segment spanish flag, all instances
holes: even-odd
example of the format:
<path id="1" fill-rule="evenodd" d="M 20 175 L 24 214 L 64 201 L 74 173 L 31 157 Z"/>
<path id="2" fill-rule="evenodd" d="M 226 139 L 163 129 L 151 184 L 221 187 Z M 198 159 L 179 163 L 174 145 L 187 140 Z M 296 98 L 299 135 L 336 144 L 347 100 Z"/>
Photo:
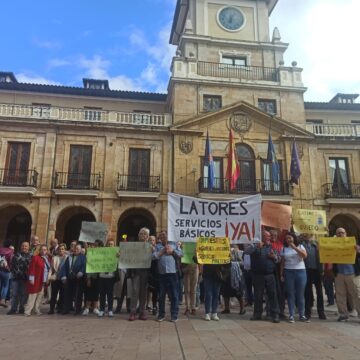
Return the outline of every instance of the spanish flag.
<path id="1" fill-rule="evenodd" d="M 240 167 L 236 157 L 234 140 L 233 137 L 233 133 L 231 129 L 230 128 L 229 135 L 229 147 L 228 160 L 226 178 L 228 181 L 230 190 L 232 190 L 236 189 L 236 183 L 240 175 Z"/>

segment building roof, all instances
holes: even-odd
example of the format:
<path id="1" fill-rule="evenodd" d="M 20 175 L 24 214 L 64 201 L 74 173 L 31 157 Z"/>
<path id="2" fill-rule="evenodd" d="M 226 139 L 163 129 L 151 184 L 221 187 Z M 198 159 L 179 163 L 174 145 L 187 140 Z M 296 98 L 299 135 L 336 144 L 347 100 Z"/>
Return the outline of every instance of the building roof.
<path id="1" fill-rule="evenodd" d="M 306 111 L 307 110 L 331 110 L 350 111 L 360 111 L 360 103 L 344 103 L 324 102 L 306 102 L 304 103 Z"/>
<path id="2" fill-rule="evenodd" d="M 165 102 L 168 94 L 157 93 L 143 92 L 129 91 L 101 89 L 87 89 L 79 87 L 73 87 L 57 85 L 30 84 L 28 83 L 0 83 L 0 90 L 11 91 L 31 92 L 64 95 L 84 96 L 108 98 L 151 101 Z"/>

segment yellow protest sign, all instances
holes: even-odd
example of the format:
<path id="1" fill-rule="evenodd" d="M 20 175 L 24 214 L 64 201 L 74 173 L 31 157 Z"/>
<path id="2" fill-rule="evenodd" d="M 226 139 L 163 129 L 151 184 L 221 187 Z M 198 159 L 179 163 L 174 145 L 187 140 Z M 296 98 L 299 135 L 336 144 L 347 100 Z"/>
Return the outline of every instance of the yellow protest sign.
<path id="1" fill-rule="evenodd" d="M 356 250 L 355 251 L 356 242 L 355 237 L 324 237 L 319 239 L 320 262 L 323 263 L 346 264 L 355 264 Z"/>
<path id="2" fill-rule="evenodd" d="M 323 235 L 328 233 L 327 232 L 326 212 L 322 210 L 298 209 L 294 209 L 292 214 L 294 231 L 298 233 L 319 234 Z"/>
<path id="3" fill-rule="evenodd" d="M 229 238 L 217 237 L 200 237 L 197 241 L 196 251 L 197 255 L 198 263 L 201 264 L 226 264 L 230 263 L 230 242 Z"/>

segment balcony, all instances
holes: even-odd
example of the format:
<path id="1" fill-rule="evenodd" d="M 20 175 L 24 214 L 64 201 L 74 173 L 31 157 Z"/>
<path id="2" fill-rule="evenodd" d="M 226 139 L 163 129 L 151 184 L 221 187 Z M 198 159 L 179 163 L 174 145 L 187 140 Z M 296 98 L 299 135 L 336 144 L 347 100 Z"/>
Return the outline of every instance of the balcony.
<path id="1" fill-rule="evenodd" d="M 37 191 L 38 173 L 36 170 L 28 170 L 6 169 L 0 169 L 0 193 L 5 193 L 22 194 L 20 193 L 29 194 L 33 194 Z"/>
<path id="2" fill-rule="evenodd" d="M 87 174 L 83 173 L 56 172 L 54 177 L 53 186 L 53 190 L 56 195 L 68 195 L 93 196 L 97 196 L 101 189 L 101 185 L 102 177 L 100 173 Z"/>
<path id="3" fill-rule="evenodd" d="M 322 186 L 325 199 L 329 203 L 353 203 L 360 204 L 360 184 L 351 184 L 351 183 L 344 185 L 339 185 L 331 183 L 327 183 Z"/>
<path id="4" fill-rule="evenodd" d="M 317 136 L 328 137 L 360 137 L 360 125 L 344 124 L 333 125 L 323 124 L 306 124 L 306 130 L 312 133 Z"/>
<path id="5" fill-rule="evenodd" d="M 279 82 L 279 74 L 278 69 L 265 67 L 249 66 L 232 65 L 220 63 L 216 63 L 199 61 L 197 64 L 197 74 L 202 76 L 213 77 L 227 78 L 243 80 L 255 80 L 266 81 Z"/>
<path id="6" fill-rule="evenodd" d="M 161 181 L 160 176 L 146 176 L 130 175 L 126 175 L 118 174 L 117 181 L 117 193 L 119 197 L 136 197 L 157 198 L 160 194 L 160 189 Z"/>
<path id="7" fill-rule="evenodd" d="M 228 180 L 224 178 L 215 178 L 214 184 L 214 188 L 210 190 L 208 187 L 208 177 L 203 177 L 199 179 L 199 193 L 216 194 L 239 194 L 248 195 L 255 194 L 259 193 L 265 196 L 290 196 L 290 186 L 288 180 L 280 180 L 279 184 L 275 184 L 272 180 L 268 180 L 258 179 L 254 181 L 250 180 L 242 179 L 238 179 L 236 189 L 230 191 L 229 186 Z"/>
<path id="8" fill-rule="evenodd" d="M 136 126 L 157 127 L 155 128 L 167 127 L 171 125 L 171 114 L 165 114 L 139 113 L 98 110 L 74 108 L 67 108 L 51 106 L 51 107 L 27 105 L 0 104 L 0 117 L 13 118 L 40 119 L 66 121 L 77 121 L 87 123 L 103 123 Z"/>

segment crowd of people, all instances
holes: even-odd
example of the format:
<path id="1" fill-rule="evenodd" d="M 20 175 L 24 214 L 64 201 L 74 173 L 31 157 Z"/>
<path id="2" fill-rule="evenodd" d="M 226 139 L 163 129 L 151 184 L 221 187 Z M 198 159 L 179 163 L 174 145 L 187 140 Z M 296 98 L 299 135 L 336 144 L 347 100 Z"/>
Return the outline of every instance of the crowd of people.
<path id="1" fill-rule="evenodd" d="M 303 322 L 310 322 L 314 302 L 313 286 L 316 291 L 316 308 L 319 319 L 326 320 L 323 289 L 327 295 L 328 305 L 334 305 L 335 297 L 339 315 L 338 321 L 346 321 L 351 311 L 356 310 L 360 317 L 360 246 L 356 246 L 356 260 L 354 264 L 320 264 L 318 245 L 309 234 L 298 235 L 290 232 L 281 232 L 274 229 L 262 230 L 262 240 L 258 243 L 231 246 L 230 263 L 225 265 L 200 265 L 194 252 L 193 263 L 184 264 L 180 261 L 183 256 L 182 244 L 169 241 L 165 230 L 156 236 L 151 236 L 148 228 L 142 228 L 138 235 L 138 241 L 152 243 L 152 259 L 150 269 L 121 269 L 108 273 L 86 273 L 86 253 L 88 247 L 115 247 L 115 242 L 111 240 L 104 244 L 98 240 L 93 244 L 81 244 L 76 241 L 71 242 L 70 248 L 54 239 L 48 245 L 42 244 L 37 236 L 33 236 L 30 242 L 23 242 L 16 253 L 11 243 L 6 243 L 0 250 L 0 306 L 8 309 L 7 314 L 41 315 L 41 305 L 49 305 L 48 315 L 52 315 L 56 312 L 64 315 L 71 314 L 87 316 L 91 313 L 99 317 L 110 316 L 122 312 L 125 299 L 125 309 L 129 314 L 128 321 L 147 320 L 149 314 L 155 316 L 157 321 L 163 321 L 166 316 L 166 298 L 170 300 L 170 321 L 177 322 L 179 313 L 179 305 L 184 301 L 186 316 L 197 316 L 200 304 L 204 303 L 204 320 L 220 321 L 218 312 L 219 302 L 223 298 L 223 314 L 231 313 L 231 298 L 238 299 L 240 316 L 246 313 L 246 306 L 253 306 L 252 321 L 266 319 L 276 323 L 285 318 L 291 323 L 295 322 L 295 313 L 298 312 L 298 319 Z M 338 227 L 336 237 L 346 237 L 346 230 Z M 284 315 L 287 303 L 288 316 Z"/>

